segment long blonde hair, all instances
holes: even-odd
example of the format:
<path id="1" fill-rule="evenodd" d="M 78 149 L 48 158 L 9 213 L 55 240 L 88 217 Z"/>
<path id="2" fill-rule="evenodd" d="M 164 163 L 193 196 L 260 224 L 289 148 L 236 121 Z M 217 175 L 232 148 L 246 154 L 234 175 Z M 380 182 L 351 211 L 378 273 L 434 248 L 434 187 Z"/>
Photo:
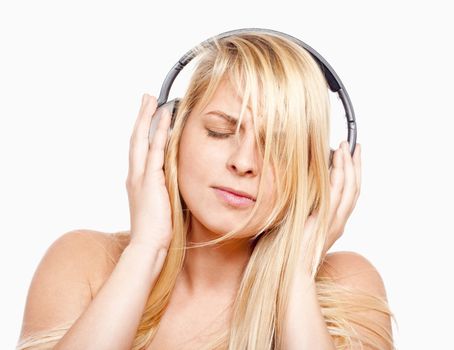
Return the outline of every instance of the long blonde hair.
<path id="1" fill-rule="evenodd" d="M 376 310 L 394 318 L 386 300 L 338 285 L 328 277 L 319 276 L 319 269 L 323 260 L 322 252 L 328 228 L 329 188 L 329 163 L 330 107 L 327 83 L 317 63 L 306 50 L 285 38 L 263 33 L 248 32 L 230 36 L 200 45 L 195 59 L 197 64 L 185 95 L 179 105 L 171 137 L 166 148 L 164 167 L 171 205 L 174 234 L 163 268 L 149 297 L 133 343 L 132 350 L 143 350 L 150 344 L 168 304 L 176 279 L 182 268 L 186 250 L 209 245 L 221 244 L 235 236 L 244 226 L 210 242 L 188 246 L 187 236 L 190 225 L 190 213 L 179 193 L 177 160 L 181 134 L 190 113 L 198 106 L 206 106 L 222 80 L 226 77 L 244 95 L 238 126 L 247 107 L 251 108 L 256 139 L 263 161 L 262 174 L 269 166 L 275 171 L 276 187 L 276 200 L 273 210 L 252 239 L 253 251 L 243 273 L 241 283 L 234 302 L 230 327 L 219 333 L 203 348 L 207 350 L 222 349 L 280 349 L 284 316 L 288 301 L 290 277 L 297 273 L 303 256 L 316 283 L 318 300 L 329 331 L 338 349 L 350 348 L 354 343 L 379 348 L 375 340 L 378 336 L 393 347 L 392 335 L 383 328 L 360 315 L 359 311 Z M 16 349 L 51 349 L 71 326 L 71 325 L 23 340 Z M 312 234 L 302 232 L 306 219 L 315 209 L 319 212 L 316 228 Z M 122 247 L 128 244 L 129 231 L 121 231 L 110 236 Z M 256 204 L 251 212 L 249 220 L 255 215 L 264 191 L 261 177 Z M 375 338 L 357 334 L 352 325 L 359 325 L 375 334 Z M 259 117 L 265 123 L 257 123 Z M 256 125 L 264 125 L 261 131 Z"/>

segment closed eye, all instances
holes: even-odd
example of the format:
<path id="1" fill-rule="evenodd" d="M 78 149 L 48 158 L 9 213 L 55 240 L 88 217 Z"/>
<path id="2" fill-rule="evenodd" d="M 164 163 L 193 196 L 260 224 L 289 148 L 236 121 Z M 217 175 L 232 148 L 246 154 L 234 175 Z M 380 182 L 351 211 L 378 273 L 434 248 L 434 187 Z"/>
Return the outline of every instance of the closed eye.
<path id="1" fill-rule="evenodd" d="M 226 138 L 230 136 L 232 134 L 226 133 L 218 133 L 208 129 L 205 130 L 207 130 L 207 134 L 209 137 L 220 138 Z"/>
<path id="2" fill-rule="evenodd" d="M 215 132 L 206 128 L 207 132 L 207 134 L 209 137 L 220 138 L 227 138 L 231 135 L 233 135 L 236 133 L 221 133 Z M 265 145 L 264 137 L 262 134 L 260 138 L 260 145 L 263 150 Z"/>

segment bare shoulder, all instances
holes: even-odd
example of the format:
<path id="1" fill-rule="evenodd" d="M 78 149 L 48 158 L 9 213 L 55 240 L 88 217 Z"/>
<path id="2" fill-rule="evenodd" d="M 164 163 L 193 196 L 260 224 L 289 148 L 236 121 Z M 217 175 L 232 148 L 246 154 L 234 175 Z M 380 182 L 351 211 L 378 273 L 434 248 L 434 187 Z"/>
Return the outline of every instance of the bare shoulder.
<path id="1" fill-rule="evenodd" d="M 84 229 L 70 232 L 62 236 L 59 240 L 65 240 L 84 256 L 85 262 L 81 263 L 81 267 L 85 272 L 90 285 L 92 297 L 93 298 L 97 293 L 114 268 L 120 257 L 124 249 L 129 243 L 129 231 L 123 231 L 112 233 L 106 233 L 98 231 Z"/>
<path id="2" fill-rule="evenodd" d="M 94 273 L 114 266 L 118 260 L 123 250 L 127 244 L 127 236 L 126 231 L 111 234 L 93 230 L 83 229 L 79 229 L 68 232 L 57 238 L 55 242 L 51 245 L 46 253 L 52 252 L 60 252 L 59 256 L 63 259 L 71 257 L 79 257 L 78 263 L 75 267 L 86 271 L 88 278 L 90 273 Z"/>
<path id="3" fill-rule="evenodd" d="M 377 268 L 366 258 L 359 253 L 348 251 L 343 251 L 339 252 L 334 252 L 326 255 L 325 259 L 320 268 L 318 276 L 327 277 L 335 283 L 346 288 L 360 290 L 378 299 L 387 304 L 388 302 L 384 282 Z M 379 308 L 373 307 L 355 311 L 362 315 L 366 319 L 379 327 L 380 331 L 386 333 L 392 338 L 392 327 L 390 314 L 382 309 L 384 304 L 380 304 Z M 375 340 L 380 345 L 380 349 L 391 349 L 390 344 L 386 343 L 383 339 L 376 334 L 358 325 L 354 325 L 355 330 L 363 335 Z M 362 349 L 370 349 L 370 347 L 365 347 Z"/>
<path id="4" fill-rule="evenodd" d="M 360 289 L 378 296 L 386 298 L 386 293 L 383 280 L 377 268 L 365 257 L 358 253 L 350 251 L 340 251 L 327 254 L 319 272 L 319 276 L 329 276 L 339 284 Z"/>
<path id="5" fill-rule="evenodd" d="M 86 308 L 96 294 L 105 279 L 112 270 L 122 251 L 122 240 L 113 235 L 84 229 L 70 231 L 58 237 L 48 248 L 45 252 L 35 271 L 29 287 L 25 304 L 21 334 L 21 338 L 37 332 L 44 331 L 68 322 L 74 322 Z"/>

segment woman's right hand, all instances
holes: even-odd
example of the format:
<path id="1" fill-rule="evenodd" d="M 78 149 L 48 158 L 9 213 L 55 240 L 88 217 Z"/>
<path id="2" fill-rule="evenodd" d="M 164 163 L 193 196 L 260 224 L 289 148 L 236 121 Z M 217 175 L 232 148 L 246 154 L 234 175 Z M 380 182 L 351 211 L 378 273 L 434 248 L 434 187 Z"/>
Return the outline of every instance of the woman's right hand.
<path id="1" fill-rule="evenodd" d="M 165 184 L 165 178 L 163 169 L 165 145 L 166 145 L 171 118 L 167 109 L 163 112 L 151 143 L 149 141 L 149 131 L 152 117 L 157 109 L 157 101 L 155 97 L 144 94 L 142 100 L 142 105 L 139 112 L 130 141 L 129 164 L 129 170 L 126 182 L 130 209 L 131 239 L 129 244 L 137 244 L 158 250 L 163 249 L 167 251 L 173 235 L 170 204 L 168 191 Z"/>

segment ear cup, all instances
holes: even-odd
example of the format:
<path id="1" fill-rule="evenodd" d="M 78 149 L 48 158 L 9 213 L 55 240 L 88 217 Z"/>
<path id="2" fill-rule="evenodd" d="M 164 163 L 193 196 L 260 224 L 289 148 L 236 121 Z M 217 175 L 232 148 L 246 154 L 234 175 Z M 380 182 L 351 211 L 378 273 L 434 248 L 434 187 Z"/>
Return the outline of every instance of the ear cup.
<path id="1" fill-rule="evenodd" d="M 170 101 L 169 101 L 157 108 L 152 118 L 150 126 L 148 139 L 150 144 L 151 144 L 153 138 L 159 121 L 165 110 L 170 111 L 172 120 L 168 132 L 168 141 L 170 137 L 173 129 L 173 128 L 180 100 L 179 98 L 176 98 Z"/>

